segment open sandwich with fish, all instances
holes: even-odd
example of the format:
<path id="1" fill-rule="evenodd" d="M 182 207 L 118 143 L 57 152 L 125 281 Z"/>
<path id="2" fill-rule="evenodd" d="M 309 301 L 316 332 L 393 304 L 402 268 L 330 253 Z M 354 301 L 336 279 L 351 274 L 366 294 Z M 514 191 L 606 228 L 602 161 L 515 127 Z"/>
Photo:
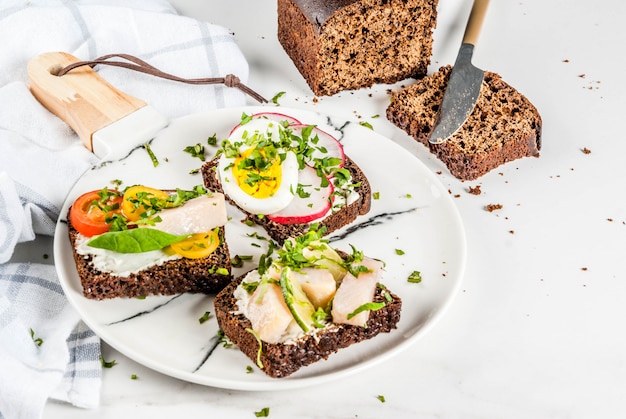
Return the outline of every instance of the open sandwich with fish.
<path id="1" fill-rule="evenodd" d="M 191 190 L 162 190 L 143 185 L 135 185 L 121 189 L 119 181 L 114 186 L 86 192 L 73 202 L 68 215 L 68 229 L 78 273 L 85 297 L 98 300 L 119 297 L 143 297 L 151 295 L 170 295 L 187 292 L 196 293 L 216 293 L 232 280 L 230 254 L 225 240 L 226 202 L 223 194 L 209 191 L 200 185 Z"/>
<path id="2" fill-rule="evenodd" d="M 381 261 L 368 257 L 353 247 L 351 253 L 335 250 L 323 237 L 325 228 L 314 225 L 312 229 L 303 235 L 285 240 L 281 248 L 271 248 L 261 259 L 259 267 L 236 279 L 217 294 L 214 301 L 216 318 L 221 329 L 227 337 L 265 373 L 274 378 L 287 377 L 303 367 L 328 357 L 339 350 L 396 328 L 400 319 L 402 300 L 381 284 L 385 266 Z"/>

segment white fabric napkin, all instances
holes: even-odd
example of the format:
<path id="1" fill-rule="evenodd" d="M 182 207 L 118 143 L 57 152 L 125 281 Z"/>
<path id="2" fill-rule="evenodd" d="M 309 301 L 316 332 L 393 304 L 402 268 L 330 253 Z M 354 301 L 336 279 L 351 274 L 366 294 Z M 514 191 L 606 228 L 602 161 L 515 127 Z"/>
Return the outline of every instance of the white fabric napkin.
<path id="1" fill-rule="evenodd" d="M 3 0 L 0 4 L 0 116 L 0 265 L 0 303 L 0 419 L 40 417 L 46 399 L 51 397 L 85 407 L 97 406 L 99 398 L 100 369 L 98 339 L 82 323 L 63 295 L 53 267 L 33 264 L 9 263 L 16 244 L 34 239 L 37 234 L 52 235 L 59 211 L 72 185 L 98 159 L 85 149 L 73 131 L 39 104 L 29 92 L 26 65 L 33 56 L 50 51 L 66 51 L 85 61 L 113 53 L 124 53 L 137 56 L 163 71 L 185 78 L 220 77 L 234 73 L 244 84 L 248 77 L 248 65 L 232 36 L 226 28 L 181 16 L 164 0 Z M 142 99 L 170 118 L 221 107 L 240 106 L 246 104 L 246 96 L 237 89 L 220 85 L 198 86 L 183 84 L 116 67 L 99 66 L 95 69 L 106 80 L 124 92 Z M 30 328 L 44 342 L 37 347 L 30 334 Z"/>

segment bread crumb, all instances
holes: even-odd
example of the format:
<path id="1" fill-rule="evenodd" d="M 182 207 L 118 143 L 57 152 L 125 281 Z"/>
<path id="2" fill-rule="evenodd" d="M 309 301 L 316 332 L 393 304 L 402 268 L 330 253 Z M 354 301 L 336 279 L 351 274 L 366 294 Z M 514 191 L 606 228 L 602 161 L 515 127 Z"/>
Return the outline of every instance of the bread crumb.
<path id="1" fill-rule="evenodd" d="M 580 150 L 585 154 L 591 154 L 591 150 L 586 147 L 585 147 L 582 149 Z"/>
<path id="2" fill-rule="evenodd" d="M 581 78 L 585 78 L 586 75 L 583 73 L 584 74 L 579 74 L 578 77 Z"/>
<path id="3" fill-rule="evenodd" d="M 489 212 L 491 212 L 502 209 L 504 205 L 500 204 L 489 204 L 485 206 L 485 209 Z"/>
<path id="4" fill-rule="evenodd" d="M 582 267 L 581 269 L 582 271 L 586 271 L 589 269 L 586 267 Z"/>
<path id="5" fill-rule="evenodd" d="M 468 192 L 471 194 L 476 195 L 480 195 L 481 193 L 481 187 L 482 186 L 478 185 L 474 187 L 471 187 L 470 185 Z"/>
<path id="6" fill-rule="evenodd" d="M 513 230 L 509 230 L 510 235 L 511 234 L 515 234 L 515 231 Z"/>

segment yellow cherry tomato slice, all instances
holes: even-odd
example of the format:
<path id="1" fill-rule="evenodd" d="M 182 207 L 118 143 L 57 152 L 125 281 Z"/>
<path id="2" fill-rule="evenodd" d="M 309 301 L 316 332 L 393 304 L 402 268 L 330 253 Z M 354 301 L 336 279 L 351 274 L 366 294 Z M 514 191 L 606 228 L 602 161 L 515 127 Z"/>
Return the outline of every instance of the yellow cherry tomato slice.
<path id="1" fill-rule="evenodd" d="M 215 230 L 203 233 L 197 233 L 192 235 L 188 238 L 179 242 L 172 244 L 171 247 L 174 252 L 186 258 L 193 259 L 197 259 L 206 257 L 215 251 L 219 244 L 219 237 Z"/>
<path id="2" fill-rule="evenodd" d="M 161 209 L 165 208 L 167 204 L 167 200 L 169 196 L 167 192 L 161 190 L 140 185 L 128 187 L 124 193 L 122 205 L 122 213 L 129 221 L 136 221 L 142 218 L 146 218 L 152 215 Z"/>

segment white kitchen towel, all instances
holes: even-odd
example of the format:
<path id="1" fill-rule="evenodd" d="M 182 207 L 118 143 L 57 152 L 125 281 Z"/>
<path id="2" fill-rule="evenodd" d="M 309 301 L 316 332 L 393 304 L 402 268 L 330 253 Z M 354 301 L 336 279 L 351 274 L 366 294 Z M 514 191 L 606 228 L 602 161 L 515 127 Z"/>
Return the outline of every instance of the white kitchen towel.
<path id="1" fill-rule="evenodd" d="M 0 312 L 0 355 L 13 354 L 11 359 L 30 371 L 26 376 L 19 374 L 20 369 L 0 368 L 0 417 L 5 419 L 38 417 L 32 412 L 40 412 L 46 399 L 52 397 L 86 407 L 98 405 L 98 393 L 82 388 L 76 374 L 79 348 L 89 347 L 90 336 L 64 298 L 59 300 L 59 307 L 41 314 L 51 316 L 38 329 L 29 325 L 32 312 L 40 309 L 52 287 L 60 291 L 54 270 L 50 267 L 9 263 L 16 244 L 34 239 L 37 234 L 52 235 L 63 202 L 73 183 L 98 160 L 86 150 L 72 130 L 38 103 L 29 92 L 26 65 L 32 57 L 48 51 L 66 51 L 85 61 L 108 54 L 123 53 L 137 56 L 163 71 L 185 78 L 223 77 L 232 73 L 244 83 L 248 80 L 248 65 L 230 32 L 221 26 L 181 16 L 164 0 L 1 0 L 0 5 L 0 108 L 0 262 L 2 271 L 0 289 L 19 289 L 20 299 L 11 299 L 1 292 Z M 199 86 L 179 83 L 116 67 L 97 66 L 96 70 L 106 80 L 124 92 L 142 99 L 170 118 L 217 108 L 246 105 L 246 96 L 240 90 L 220 85 Z M 33 329 L 44 341 L 41 347 L 33 348 L 33 342 L 24 336 L 4 332 L 4 329 L 24 332 L 24 327 Z M 14 386 L 10 392 L 5 392 L 5 383 L 32 379 L 33 385 Z M 54 382 L 62 376 L 55 391 L 43 395 L 44 383 Z M 61 357 L 66 366 L 64 371 L 50 363 L 52 355 Z M 100 352 L 96 350 L 82 354 L 95 359 Z M 57 349 L 59 345 L 69 348 L 66 353 Z M 99 374 L 92 379 L 99 382 Z M 21 398 L 15 399 L 18 390 Z"/>

